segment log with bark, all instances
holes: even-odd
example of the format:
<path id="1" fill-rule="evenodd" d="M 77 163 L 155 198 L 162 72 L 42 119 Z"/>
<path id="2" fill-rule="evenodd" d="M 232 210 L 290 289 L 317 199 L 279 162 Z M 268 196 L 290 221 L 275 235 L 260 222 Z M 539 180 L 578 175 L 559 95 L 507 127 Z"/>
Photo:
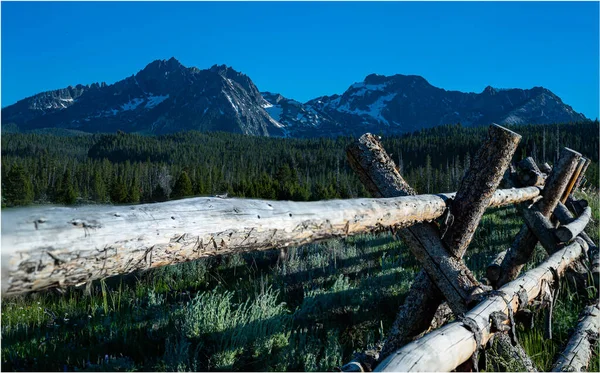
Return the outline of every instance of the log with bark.
<path id="1" fill-rule="evenodd" d="M 452 208 L 453 221 L 445 233 L 446 250 L 457 258 L 461 258 L 485 209 L 493 203 L 494 190 L 500 182 L 507 168 L 521 136 L 494 124 L 490 127 L 488 139 L 480 149 L 461 183 L 461 187 L 454 197 Z M 366 363 L 371 365 L 379 358 L 385 357 L 388 353 L 429 327 L 442 300 L 439 289 L 431 283 L 431 278 L 422 270 L 417 276 L 387 338 L 383 343 L 380 354 Z M 404 181 L 379 141 L 374 136 L 366 134 L 357 142 L 349 147 L 347 151 L 349 162 L 363 183 L 374 196 L 388 197 L 415 193 Z M 402 237 L 413 247 L 419 250 L 421 245 L 434 242 L 436 247 L 445 247 L 439 240 L 435 243 L 435 228 L 424 226 L 420 230 L 432 230 L 424 236 L 434 239 L 422 241 L 423 234 L 412 227 L 401 232 Z M 352 370 L 361 362 L 354 362 L 343 367 L 344 370 Z M 456 309 L 455 305 L 450 304 L 451 308 Z"/>
<path id="2" fill-rule="evenodd" d="M 517 175 L 522 185 L 527 186 L 539 186 L 544 185 L 547 175 L 543 173 L 538 167 L 532 157 L 528 157 L 520 161 L 517 165 Z"/>
<path id="3" fill-rule="evenodd" d="M 555 236 L 555 230 L 549 219 L 546 218 L 534 205 L 530 208 L 523 210 L 523 216 L 526 224 L 529 229 L 536 237 L 544 249 L 551 255 L 565 245 L 559 242 Z"/>
<path id="4" fill-rule="evenodd" d="M 501 273 L 501 264 L 505 257 L 508 250 L 504 250 L 497 254 L 489 265 L 486 269 L 486 276 L 489 282 L 493 284 L 497 282 L 500 277 Z"/>
<path id="5" fill-rule="evenodd" d="M 537 372 L 535 365 L 524 349 L 520 343 L 514 345 L 511 337 L 506 333 L 496 333 L 494 336 L 494 345 L 496 346 L 497 350 L 500 355 L 518 363 L 520 365 L 519 369 L 520 368 L 527 372 Z"/>
<path id="6" fill-rule="evenodd" d="M 516 312 L 535 299 L 549 283 L 555 282 L 555 276 L 561 276 L 569 265 L 579 258 L 588 247 L 582 239 L 577 240 L 555 253 L 537 267 L 525 273 L 515 280 L 506 284 L 497 291 L 493 292 L 483 301 L 466 314 L 462 321 L 454 322 L 434 331 L 396 351 L 378 365 L 375 371 L 412 371 L 419 372 L 444 371 L 449 372 L 469 359 L 480 348 L 486 345 L 494 333 L 500 329 L 497 321 L 502 314 L 505 321 L 510 312 Z"/>
<path id="7" fill-rule="evenodd" d="M 578 324 L 564 351 L 560 355 L 553 367 L 552 371 L 557 372 L 580 372 L 587 371 L 588 366 L 592 357 L 594 351 L 595 345 L 598 341 L 600 329 L 600 303 L 596 303 L 595 305 L 586 307 L 582 313 Z"/>
<path id="8" fill-rule="evenodd" d="M 563 148 L 559 159 L 552 172 L 548 177 L 542 193 L 542 199 L 536 203 L 538 209 L 544 217 L 549 218 L 552 212 L 560 200 L 570 181 L 579 161 L 581 154 L 568 148 Z M 531 232 L 526 224 L 524 224 L 504 258 L 501 267 L 501 273 L 498 281 L 493 286 L 498 287 L 511 281 L 517 277 L 523 267 L 530 259 L 538 241 L 536 236 Z"/>
<path id="9" fill-rule="evenodd" d="M 543 163 L 543 164 L 539 166 L 540 171 L 542 171 L 544 173 L 548 174 L 552 171 L 552 167 L 547 163 Z"/>
<path id="10" fill-rule="evenodd" d="M 128 273 L 138 270 L 178 263 L 205 257 L 243 251 L 260 250 L 304 244 L 319 240 L 412 225 L 421 221 L 430 221 L 444 215 L 450 195 L 423 195 L 384 199 L 362 199 L 307 202 L 271 201 L 246 199 L 196 198 L 153 204 L 121 206 L 48 207 L 15 209 L 2 211 L 2 278 L 3 294 L 17 293 L 56 287 L 79 285 L 92 280 Z M 498 191 L 493 198 L 495 203 L 504 204 L 535 197 L 540 192 L 535 188 Z"/>
<path id="11" fill-rule="evenodd" d="M 589 205 L 587 200 L 581 199 L 579 200 L 575 199 L 571 194 L 569 197 L 568 195 L 566 202 L 563 204 L 566 206 L 578 216 L 582 214 L 585 209 Z"/>

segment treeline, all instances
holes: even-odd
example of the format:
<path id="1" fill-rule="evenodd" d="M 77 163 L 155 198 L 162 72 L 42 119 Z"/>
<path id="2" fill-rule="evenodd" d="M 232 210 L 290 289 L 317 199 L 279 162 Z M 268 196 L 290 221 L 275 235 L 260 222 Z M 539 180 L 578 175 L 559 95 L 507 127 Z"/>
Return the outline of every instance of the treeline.
<path id="1" fill-rule="evenodd" d="M 306 139 L 284 139 L 256 137 L 224 133 L 187 132 L 161 136 L 147 136 L 119 133 L 69 136 L 44 133 L 6 134 L 2 135 L 2 206 L 27 205 L 33 203 L 132 203 L 162 201 L 183 197 L 226 193 L 239 197 L 290 200 L 311 200 L 364 197 L 369 195 L 350 168 L 345 157 L 345 148 L 353 139 L 349 137 Z M 469 128 L 458 125 L 447 125 L 400 136 L 383 137 L 384 145 L 410 184 L 422 194 L 456 190 L 466 168 L 487 133 L 487 127 Z M 583 153 L 594 161 L 587 173 L 588 182 L 598 186 L 598 121 L 548 126 L 536 125 L 512 127 L 523 136 L 515 161 L 530 155 L 540 162 L 554 163 L 561 148 L 567 146 Z"/>

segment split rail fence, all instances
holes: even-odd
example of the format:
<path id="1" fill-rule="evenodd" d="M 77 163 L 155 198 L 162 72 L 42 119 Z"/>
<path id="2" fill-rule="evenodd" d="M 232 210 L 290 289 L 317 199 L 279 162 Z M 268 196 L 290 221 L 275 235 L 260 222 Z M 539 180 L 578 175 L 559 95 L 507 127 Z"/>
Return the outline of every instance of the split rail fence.
<path id="1" fill-rule="evenodd" d="M 597 289 L 600 270 L 599 248 L 583 230 L 592 217 L 587 201 L 575 199 L 571 193 L 579 187 L 590 161 L 574 150 L 564 148 L 553 168 L 546 164 L 538 167 L 530 157 L 513 166 L 511 160 L 522 136 L 498 125 L 490 125 L 488 136 L 471 163 L 456 193 L 418 196 L 402 177 L 377 137 L 367 133 L 346 149 L 349 163 L 374 198 L 309 202 L 274 201 L 201 197 L 161 203 L 130 206 L 55 207 L 9 210 L 2 212 L 2 296 L 46 289 L 83 285 L 97 279 L 229 253 L 290 247 L 326 239 L 389 229 L 402 238 L 424 269 L 416 276 L 391 330 L 375 349 L 358 354 L 354 360 L 340 368 L 344 371 L 427 371 L 478 370 L 478 355 L 495 337 L 505 353 L 522 361 L 525 366 L 535 369 L 516 339 L 514 319 L 533 301 L 551 306 L 561 276 L 572 276 L 586 287 L 590 272 Z M 499 254 L 489 266 L 484 281 L 477 280 L 462 259 L 486 209 L 514 204 L 519 207 L 525 222 L 509 249 Z M 589 363 L 599 327 L 600 305 L 596 302 L 586 309 L 565 351 L 556 362 L 555 370 L 584 370 Z M 522 268 L 529 262 L 538 243 L 548 252 L 548 258 L 536 268 L 521 275 Z M 453 315 L 457 321 L 447 323 Z"/>

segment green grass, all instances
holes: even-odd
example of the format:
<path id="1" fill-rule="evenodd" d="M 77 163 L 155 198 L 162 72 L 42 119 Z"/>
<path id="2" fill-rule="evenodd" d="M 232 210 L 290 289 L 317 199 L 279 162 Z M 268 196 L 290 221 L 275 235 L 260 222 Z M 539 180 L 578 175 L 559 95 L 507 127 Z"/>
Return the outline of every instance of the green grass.
<path id="1" fill-rule="evenodd" d="M 203 260 L 151 270 L 95 283 L 86 289 L 71 289 L 62 294 L 52 291 L 7 298 L 2 303 L 2 369 L 28 371 L 153 371 L 225 370 L 230 371 L 330 371 L 348 361 L 354 352 L 363 350 L 379 341 L 389 329 L 419 267 L 405 245 L 388 234 L 365 235 L 289 249 L 285 260 L 278 260 L 279 252 L 257 252 Z M 568 339 L 570 329 L 576 325 L 578 312 L 590 301 L 585 295 L 576 292 L 563 282 L 554 315 L 554 338 L 550 341 L 544 339 L 542 312 L 536 311 L 537 326 L 533 331 L 518 330 L 519 339 L 540 370 L 547 370 Z M 484 216 L 465 258 L 467 265 L 481 278 L 492 257 L 509 246 L 523 222 L 514 208 L 494 209 Z M 590 235 L 598 241 L 598 194 L 586 197 L 594 208 L 594 225 L 590 226 Z M 599 370 L 598 356 L 594 356 L 591 369 Z M 537 250 L 536 261 L 545 259 L 543 250 Z"/>

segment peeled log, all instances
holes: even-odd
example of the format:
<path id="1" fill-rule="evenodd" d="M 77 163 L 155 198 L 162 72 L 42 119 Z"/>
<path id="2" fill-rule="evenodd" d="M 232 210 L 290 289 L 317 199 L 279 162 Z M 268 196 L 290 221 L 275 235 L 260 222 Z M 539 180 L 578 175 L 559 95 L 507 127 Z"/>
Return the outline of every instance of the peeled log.
<path id="1" fill-rule="evenodd" d="M 582 314 L 579 322 L 572 337 L 569 341 L 566 348 L 557 361 L 553 367 L 552 371 L 557 372 L 561 372 L 586 371 L 592 357 L 594 350 L 594 346 L 597 342 L 600 329 L 600 303 L 596 303 L 595 305 L 586 307 Z"/>
<path id="2" fill-rule="evenodd" d="M 541 292 L 546 283 L 552 283 L 554 279 L 553 270 L 560 276 L 564 273 L 567 267 L 582 255 L 583 249 L 579 239 L 551 256 L 538 267 L 525 273 L 518 278 L 499 289 L 499 293 L 493 293 L 466 314 L 464 318 L 472 320 L 476 325 L 475 333 L 468 329 L 462 321 L 454 322 L 432 332 L 410 343 L 392 354 L 378 365 L 375 371 L 403 372 L 431 372 L 435 371 L 450 372 L 470 358 L 477 348 L 477 340 L 475 334 L 480 332 L 481 340 L 481 345 L 485 345 L 494 333 L 491 320 L 492 313 L 501 312 L 508 316 L 508 306 L 515 312 L 526 304 L 520 305 L 519 294 L 522 288 L 526 293 L 528 302 L 533 301 Z"/>
<path id="3" fill-rule="evenodd" d="M 383 228 L 408 226 L 423 220 L 432 220 L 442 215 L 446 209 L 445 197 L 428 195 L 403 197 L 392 199 L 363 199 L 314 202 L 299 202 L 209 198 L 194 198 L 155 204 L 128 206 L 98 206 L 9 209 L 2 212 L 2 264 L 3 286 L 7 285 L 6 294 L 45 289 L 51 287 L 76 285 L 92 280 L 170 264 L 239 251 L 246 251 L 306 244 L 317 240 L 379 230 Z"/>
<path id="4" fill-rule="evenodd" d="M 447 210 L 445 195 L 422 195 L 383 199 L 365 199 L 300 202 L 210 198 L 202 197 L 161 203 L 124 206 L 47 207 L 6 209 L 2 213 L 2 278 L 3 294 L 11 294 L 57 287 L 80 285 L 91 280 L 129 273 L 139 270 L 241 251 L 260 250 L 304 244 L 319 240 L 412 225 L 416 222 L 438 218 Z M 533 189 L 498 191 L 498 203 L 513 203 L 515 199 L 535 197 L 539 192 Z"/>
<path id="5" fill-rule="evenodd" d="M 591 209 L 588 205 L 584 210 L 582 214 L 573 221 L 565 225 L 561 225 L 561 226 L 557 228 L 555 233 L 557 238 L 562 242 L 569 242 L 581 233 L 585 228 L 589 222 L 591 218 Z"/>

